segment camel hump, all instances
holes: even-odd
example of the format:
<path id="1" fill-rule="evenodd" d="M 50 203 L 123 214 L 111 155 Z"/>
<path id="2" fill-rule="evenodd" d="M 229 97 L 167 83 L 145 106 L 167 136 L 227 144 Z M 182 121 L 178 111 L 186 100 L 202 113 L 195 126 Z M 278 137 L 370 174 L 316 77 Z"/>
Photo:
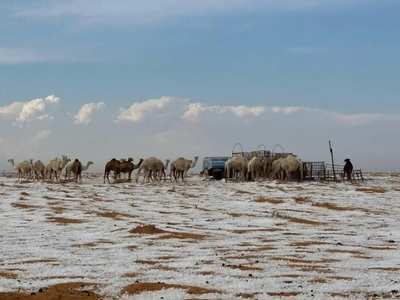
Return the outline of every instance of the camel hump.
<path id="1" fill-rule="evenodd" d="M 77 159 L 73 160 L 76 162 L 79 162 L 79 160 Z"/>
<path id="2" fill-rule="evenodd" d="M 113 158 L 110 160 L 114 161 L 117 159 Z"/>

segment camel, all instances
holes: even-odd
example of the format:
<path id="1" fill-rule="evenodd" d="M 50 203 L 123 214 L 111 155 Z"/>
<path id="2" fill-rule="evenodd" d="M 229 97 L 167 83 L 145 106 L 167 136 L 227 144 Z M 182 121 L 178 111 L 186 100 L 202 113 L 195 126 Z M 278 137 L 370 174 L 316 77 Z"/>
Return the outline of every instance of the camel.
<path id="1" fill-rule="evenodd" d="M 143 182 L 145 182 L 147 177 L 148 182 L 150 179 L 150 174 L 154 173 L 155 175 L 159 172 L 161 173 L 163 170 L 164 165 L 161 160 L 155 157 L 150 157 L 148 158 L 147 158 L 143 161 L 138 169 L 136 176 L 136 183 L 138 182 L 139 176 L 142 169 L 144 170 L 144 178 Z"/>
<path id="2" fill-rule="evenodd" d="M 71 167 L 71 171 L 74 175 L 74 181 L 77 182 L 82 182 L 81 174 L 83 169 L 83 167 L 81 163 L 78 159 L 76 159 L 72 162 Z"/>
<path id="3" fill-rule="evenodd" d="M 113 158 L 108 162 L 106 164 L 103 178 L 105 184 L 105 178 L 107 178 L 108 182 L 109 183 L 110 183 L 109 178 L 109 174 L 112 170 L 114 173 L 114 179 L 117 179 L 118 175 L 120 172 L 120 166 L 121 162 L 120 161 L 115 159 L 116 158 Z"/>
<path id="4" fill-rule="evenodd" d="M 131 179 L 131 175 L 134 170 L 139 168 L 143 162 L 143 160 L 142 158 L 140 159 L 138 164 L 133 164 L 133 158 L 128 158 L 128 160 L 122 161 L 121 160 L 120 167 L 120 174 L 123 173 L 128 173 L 128 177 L 129 181 Z"/>
<path id="5" fill-rule="evenodd" d="M 48 171 L 50 178 L 51 179 L 52 179 L 51 176 L 53 172 L 54 172 L 56 179 L 56 181 L 60 182 L 61 180 L 61 173 L 63 169 L 68 163 L 71 160 L 64 155 L 62 155 L 62 158 L 56 158 L 50 161 L 48 165 L 46 167 L 46 174 Z"/>
<path id="6" fill-rule="evenodd" d="M 298 172 L 299 174 L 299 182 L 303 180 L 303 164 L 300 160 L 296 158 L 291 155 L 288 155 L 287 157 L 280 160 L 275 166 L 270 175 L 270 179 L 281 169 L 284 173 L 285 171 L 287 181 L 292 181 L 292 174 Z"/>
<path id="7" fill-rule="evenodd" d="M 122 178 L 121 177 L 121 173 L 123 173 L 125 178 L 125 174 L 127 173 L 129 168 L 129 164 L 131 164 L 132 163 L 134 159 L 130 157 L 127 159 L 121 158 L 120 160 L 120 171 L 118 175 L 118 179 Z M 125 170 L 123 172 L 121 170 Z"/>
<path id="8" fill-rule="evenodd" d="M 163 164 L 163 168 L 160 175 L 156 174 L 152 174 L 152 171 L 150 171 L 149 175 L 153 180 L 154 181 L 158 181 L 157 179 L 159 176 L 159 181 L 161 181 L 163 175 L 164 177 L 164 181 L 166 181 L 166 171 L 170 162 L 169 158 L 168 160 L 167 158 L 165 164 Z"/>
<path id="9" fill-rule="evenodd" d="M 271 170 L 271 166 L 272 162 L 270 158 L 267 156 L 265 156 L 262 160 L 261 170 L 264 180 L 268 177 Z"/>
<path id="10" fill-rule="evenodd" d="M 281 162 L 283 158 L 279 157 L 272 160 L 270 172 L 268 176 L 269 180 L 271 180 L 271 178 L 282 179 L 286 178 L 284 172 L 281 167 Z"/>
<path id="11" fill-rule="evenodd" d="M 247 178 L 249 178 L 249 174 L 252 181 L 259 181 L 259 177 L 260 173 L 262 170 L 262 161 L 261 159 L 257 157 L 253 157 L 249 162 L 247 168 Z"/>
<path id="12" fill-rule="evenodd" d="M 184 182 L 187 175 L 188 170 L 196 166 L 198 160 L 198 156 L 195 156 L 194 161 L 180 157 L 171 162 L 170 175 L 169 174 L 172 183 L 172 174 L 176 182 L 180 175 L 182 179 L 182 182 Z"/>
<path id="13" fill-rule="evenodd" d="M 70 165 L 69 163 L 66 167 L 65 175 L 65 179 L 67 179 L 67 176 L 69 180 L 70 178 L 70 177 L 72 162 Z M 88 161 L 86 165 L 87 166 L 83 166 L 82 164 L 82 171 L 84 171 L 88 170 L 89 166 L 93 164 L 93 162 L 92 161 Z"/>
<path id="14" fill-rule="evenodd" d="M 31 166 L 29 162 L 29 161 L 26 160 L 16 165 L 14 163 L 14 159 L 9 159 L 8 162 L 10 162 L 12 166 L 12 168 L 18 172 L 18 180 L 22 180 L 23 177 L 28 175 L 31 171 Z"/>
<path id="15" fill-rule="evenodd" d="M 39 180 L 39 174 L 43 175 L 42 176 L 42 179 L 44 182 L 45 178 L 45 165 L 40 161 L 42 160 L 37 160 L 34 164 L 32 159 L 29 160 L 31 168 L 33 171 L 35 175 L 35 178 Z"/>
<path id="16" fill-rule="evenodd" d="M 234 181 L 245 180 L 245 176 L 247 173 L 247 169 L 249 161 L 245 158 L 240 156 L 233 156 L 232 158 L 228 159 L 225 163 L 225 168 L 224 172 L 225 176 L 225 182 L 227 182 L 230 177 L 231 173 L 232 170 L 233 173 L 233 177 Z"/>

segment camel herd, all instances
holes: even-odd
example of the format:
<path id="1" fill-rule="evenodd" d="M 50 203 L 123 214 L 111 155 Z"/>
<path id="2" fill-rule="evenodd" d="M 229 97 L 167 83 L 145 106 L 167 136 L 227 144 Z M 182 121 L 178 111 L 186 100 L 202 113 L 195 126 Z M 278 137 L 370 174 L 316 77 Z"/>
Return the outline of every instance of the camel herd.
<path id="1" fill-rule="evenodd" d="M 56 176 L 55 177 L 56 181 L 60 182 L 62 170 L 65 168 L 66 170 L 65 174 L 65 178 L 70 178 L 70 174 L 73 173 L 75 181 L 81 181 L 81 173 L 89 168 L 89 166 L 94 163 L 90 161 L 84 167 L 82 164 L 77 158 L 72 163 L 68 164 L 71 160 L 66 156 L 64 155 L 60 158 L 54 158 L 45 166 L 41 160 L 37 160 L 34 164 L 33 159 L 25 160 L 20 163 L 16 165 L 13 158 L 8 160 L 11 164 L 13 169 L 17 171 L 18 175 L 18 180 L 21 180 L 31 174 L 34 174 L 35 178 L 39 180 L 40 177 L 44 181 L 47 177 L 51 180 L 53 180 L 52 175 Z"/>
<path id="2" fill-rule="evenodd" d="M 184 182 L 187 175 L 188 170 L 196 166 L 198 159 L 197 155 L 194 160 L 187 159 L 180 157 L 171 162 L 167 158 L 165 164 L 159 159 L 155 157 L 151 157 L 144 159 L 140 159 L 139 164 L 133 164 L 133 159 L 128 157 L 128 160 L 118 160 L 114 158 L 112 159 L 106 164 L 103 178 L 105 184 L 106 180 L 110 183 L 109 176 L 110 172 L 114 171 L 114 178 L 118 178 L 121 173 L 128 173 L 128 179 L 131 179 L 131 175 L 133 170 L 137 169 L 135 181 L 138 182 L 141 171 L 144 173 L 143 182 L 152 180 L 153 181 L 161 181 L 163 177 L 166 182 L 166 171 L 170 163 L 170 171 L 169 176 L 171 181 L 175 181 L 181 178 Z"/>
<path id="3" fill-rule="evenodd" d="M 164 164 L 159 158 L 151 157 L 144 159 L 140 159 L 137 164 L 133 164 L 133 158 L 123 159 L 118 160 L 114 158 L 106 163 L 103 178 L 105 184 L 106 180 L 110 183 L 109 176 L 110 172 L 114 171 L 114 179 L 120 178 L 121 174 L 127 174 L 130 181 L 133 171 L 138 169 L 135 180 L 137 183 L 142 169 L 144 174 L 143 182 L 148 181 L 161 181 L 163 177 L 165 182 L 167 177 L 166 171 L 170 163 L 170 171 L 169 176 L 172 181 L 177 181 L 180 177 L 183 182 L 185 182 L 188 170 L 196 166 L 198 159 L 197 155 L 194 160 L 187 159 L 180 157 L 172 161 L 171 164 L 168 158 Z M 8 160 L 11 164 L 13 168 L 18 174 L 18 181 L 34 173 L 35 178 L 39 180 L 41 178 L 43 181 L 47 178 L 54 181 L 53 176 L 57 182 L 61 182 L 61 173 L 65 167 L 65 179 L 69 179 L 72 173 L 74 177 L 74 181 L 81 182 L 81 173 L 89 168 L 89 166 L 94 163 L 90 160 L 85 166 L 76 158 L 73 162 L 65 154 L 60 158 L 52 159 L 46 166 L 39 160 L 33 163 L 33 159 L 23 161 L 16 165 L 13 158 Z"/>
<path id="4" fill-rule="evenodd" d="M 268 157 L 260 158 L 256 156 L 250 159 L 240 156 L 233 156 L 225 162 L 225 168 L 224 172 L 226 181 L 231 180 L 235 182 L 248 180 L 259 181 L 259 177 L 268 178 L 278 178 L 292 180 L 293 175 L 297 175 L 300 182 L 303 178 L 304 168 L 302 161 L 295 157 L 291 155 L 284 158 L 278 158 L 272 159 Z M 103 177 L 104 183 L 110 183 L 109 175 L 112 170 L 115 180 L 121 177 L 121 174 L 127 174 L 130 181 L 133 173 L 132 172 L 137 169 L 135 180 L 137 183 L 143 169 L 143 182 L 167 180 L 166 170 L 170 164 L 169 178 L 172 182 L 181 179 L 182 183 L 186 181 L 188 170 L 196 166 L 198 159 L 198 155 L 192 160 L 180 157 L 172 161 L 168 159 L 164 163 L 159 159 L 155 157 L 151 157 L 144 159 L 140 159 L 137 164 L 133 164 L 133 158 L 123 159 L 118 160 L 114 158 L 106 163 Z M 65 168 L 65 179 L 70 179 L 70 175 L 73 174 L 74 181 L 81 182 L 81 173 L 89 168 L 93 161 L 88 161 L 85 167 L 78 159 L 72 160 L 64 155 L 60 158 L 53 158 L 46 166 L 38 159 L 34 164 L 32 159 L 24 161 L 16 165 L 13 159 L 8 160 L 12 165 L 13 169 L 17 171 L 19 180 L 33 173 L 36 179 L 40 178 L 44 181 L 48 177 L 51 181 L 53 174 L 56 181 L 60 182 L 62 170 Z M 203 170 L 202 174 L 208 174 L 207 170 Z"/>
<path id="5" fill-rule="evenodd" d="M 248 160 L 247 158 L 240 156 L 234 156 L 225 162 L 225 168 L 224 172 L 225 176 L 225 181 L 231 180 L 236 181 L 246 181 L 249 179 L 259 181 L 260 175 L 264 178 L 275 178 L 286 179 L 291 182 L 293 175 L 298 175 L 299 181 L 302 181 L 304 172 L 305 165 L 303 165 L 302 161 L 292 155 L 288 155 L 286 158 L 279 157 L 272 159 L 268 157 L 260 158 L 256 156 Z"/>

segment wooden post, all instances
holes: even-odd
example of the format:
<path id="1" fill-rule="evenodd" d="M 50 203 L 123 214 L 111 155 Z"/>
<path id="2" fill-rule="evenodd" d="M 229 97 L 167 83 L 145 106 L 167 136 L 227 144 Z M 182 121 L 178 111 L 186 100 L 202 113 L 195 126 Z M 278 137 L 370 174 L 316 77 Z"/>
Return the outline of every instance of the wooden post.
<path id="1" fill-rule="evenodd" d="M 333 154 L 333 150 L 331 146 L 331 142 L 329 140 L 329 146 L 331 155 L 332 165 L 333 172 L 334 178 L 335 183 L 337 180 L 335 170 L 335 168 Z"/>

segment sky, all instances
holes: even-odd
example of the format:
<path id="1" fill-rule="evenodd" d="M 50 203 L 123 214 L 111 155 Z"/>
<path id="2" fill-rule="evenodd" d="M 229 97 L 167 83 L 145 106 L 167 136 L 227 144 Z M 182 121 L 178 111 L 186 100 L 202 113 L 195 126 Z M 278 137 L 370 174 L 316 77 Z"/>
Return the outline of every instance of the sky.
<path id="1" fill-rule="evenodd" d="M 192 1 L 174 0 L 153 2 L 137 0 L 127 1 L 45 1 L 2 1 L 0 5 L 0 171 L 12 169 L 7 160 L 41 159 L 45 164 L 51 159 L 63 155 L 83 161 L 93 160 L 93 171 L 102 171 L 106 162 L 112 158 L 133 157 L 136 164 L 140 158 L 155 156 L 161 159 L 199 156 L 199 168 L 204 156 L 229 156 L 235 143 L 240 143 L 246 152 L 266 147 L 270 151 L 278 144 L 287 152 L 295 153 L 305 161 L 331 161 L 328 140 L 332 142 L 335 162 L 342 165 L 345 158 L 351 158 L 355 167 L 368 171 L 396 172 L 400 169 L 399 149 L 400 113 L 399 100 L 400 54 L 400 3 L 396 1 L 322 1 L 310 0 L 264 1 L 214 0 Z"/>

